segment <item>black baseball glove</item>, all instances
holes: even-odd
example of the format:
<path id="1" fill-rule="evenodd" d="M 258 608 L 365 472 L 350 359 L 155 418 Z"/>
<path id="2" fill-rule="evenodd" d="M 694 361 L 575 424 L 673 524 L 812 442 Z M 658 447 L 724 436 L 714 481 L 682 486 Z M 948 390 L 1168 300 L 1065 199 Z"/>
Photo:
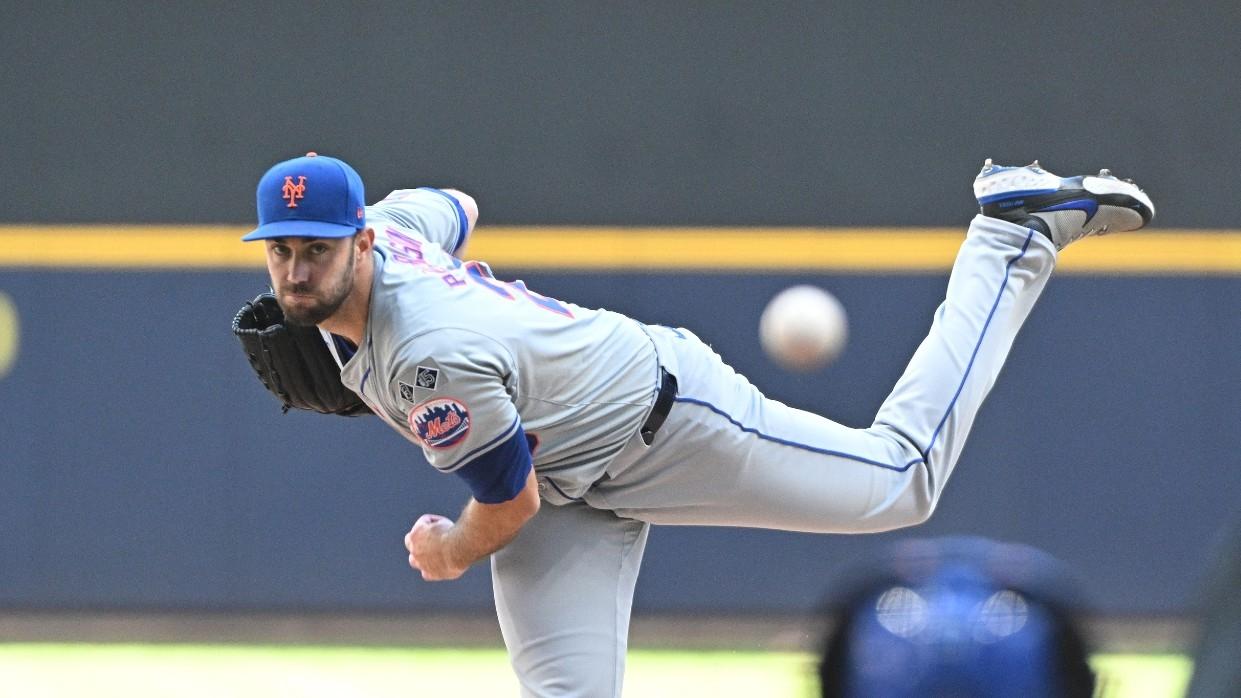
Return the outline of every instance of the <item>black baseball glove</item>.
<path id="1" fill-rule="evenodd" d="M 232 330 L 239 340 L 248 360 L 264 386 L 282 402 L 284 412 L 294 408 L 344 416 L 355 416 L 372 412 L 355 393 L 343 385 L 340 378 L 340 369 L 318 329 L 287 323 L 275 297 L 270 293 L 262 293 L 253 300 L 245 303 L 233 319 Z"/>

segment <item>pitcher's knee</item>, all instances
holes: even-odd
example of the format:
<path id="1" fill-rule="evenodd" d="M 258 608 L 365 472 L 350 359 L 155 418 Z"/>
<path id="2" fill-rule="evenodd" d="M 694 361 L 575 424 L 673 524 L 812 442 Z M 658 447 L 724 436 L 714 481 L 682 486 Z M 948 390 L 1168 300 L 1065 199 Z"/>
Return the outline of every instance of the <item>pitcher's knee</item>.
<path id="1" fill-rule="evenodd" d="M 927 485 L 926 479 L 921 472 L 905 477 L 892 480 L 887 493 L 880 505 L 874 509 L 869 517 L 882 526 L 874 530 L 890 530 L 911 527 L 925 523 L 935 511 L 938 500 L 938 493 L 931 490 Z"/>
<path id="2" fill-rule="evenodd" d="M 926 501 L 911 505 L 905 513 L 904 523 L 902 527 L 910 527 L 920 525 L 929 520 L 934 512 L 936 507 L 936 503 L 932 501 Z"/>
<path id="3" fill-rule="evenodd" d="M 920 449 L 905 433 L 889 424 L 877 423 L 867 430 L 885 443 L 890 462 L 902 465 L 889 474 L 888 491 L 883 504 L 883 517 L 891 528 L 901 528 L 919 525 L 930 519 L 935 510 L 947 478 L 946 473 L 951 473 L 951 464 L 946 468 L 937 463 L 934 469 Z"/>

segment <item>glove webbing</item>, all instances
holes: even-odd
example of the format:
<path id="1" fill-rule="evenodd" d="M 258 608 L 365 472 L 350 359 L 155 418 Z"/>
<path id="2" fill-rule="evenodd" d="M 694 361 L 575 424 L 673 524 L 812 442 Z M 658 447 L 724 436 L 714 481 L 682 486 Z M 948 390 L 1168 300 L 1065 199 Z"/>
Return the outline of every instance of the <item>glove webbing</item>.
<path id="1" fill-rule="evenodd" d="M 282 401 L 283 413 L 292 408 L 311 410 L 323 413 L 350 416 L 371 412 L 357 396 L 341 383 L 338 364 L 317 328 L 286 324 L 281 310 L 272 293 L 264 293 L 244 305 L 234 318 L 232 329 L 239 340 L 252 367 L 265 387 Z"/>

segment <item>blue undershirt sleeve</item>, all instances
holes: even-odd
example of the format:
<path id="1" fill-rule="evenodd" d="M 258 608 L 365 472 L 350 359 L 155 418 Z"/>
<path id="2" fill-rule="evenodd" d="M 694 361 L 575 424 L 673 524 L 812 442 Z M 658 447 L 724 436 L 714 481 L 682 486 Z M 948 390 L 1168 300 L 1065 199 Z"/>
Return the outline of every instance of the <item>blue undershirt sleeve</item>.
<path id="1" fill-rule="evenodd" d="M 494 504 L 512 500 L 524 487 L 532 465 L 532 459 L 527 439 L 519 423 L 511 436 L 492 449 L 453 471 L 467 483 L 475 500 L 481 503 Z"/>

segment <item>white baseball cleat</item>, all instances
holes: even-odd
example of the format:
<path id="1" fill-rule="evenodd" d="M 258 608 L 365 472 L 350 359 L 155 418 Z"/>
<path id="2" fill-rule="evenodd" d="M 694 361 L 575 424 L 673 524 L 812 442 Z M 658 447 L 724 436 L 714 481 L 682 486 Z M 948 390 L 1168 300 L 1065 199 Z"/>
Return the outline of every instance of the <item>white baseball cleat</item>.
<path id="1" fill-rule="evenodd" d="M 974 192 L 983 215 L 1016 223 L 1043 232 L 1060 250 L 1075 241 L 1088 236 L 1137 230 L 1149 223 L 1156 213 L 1149 197 L 1133 181 L 1118 179 L 1105 168 L 1099 174 L 1062 178 L 1041 168 L 1037 160 L 1026 167 L 998 166 L 988 158 L 974 183 Z"/>

